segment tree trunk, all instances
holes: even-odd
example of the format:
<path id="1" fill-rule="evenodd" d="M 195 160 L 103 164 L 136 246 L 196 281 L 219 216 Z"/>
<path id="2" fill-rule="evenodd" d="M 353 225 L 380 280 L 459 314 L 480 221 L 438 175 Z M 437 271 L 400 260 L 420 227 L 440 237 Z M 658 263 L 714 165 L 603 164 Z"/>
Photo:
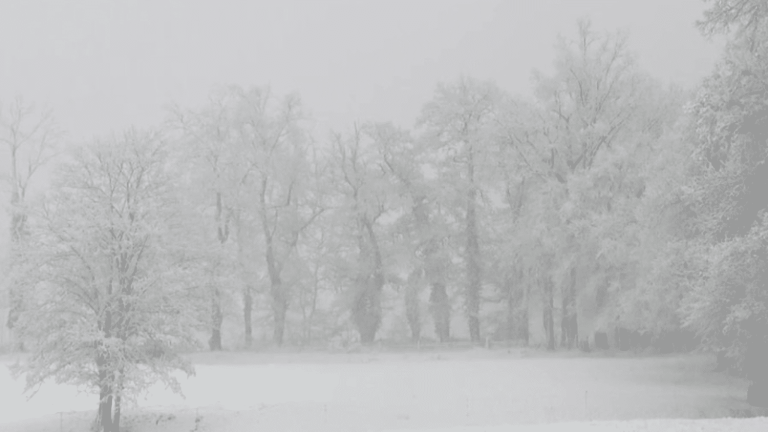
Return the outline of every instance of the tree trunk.
<path id="1" fill-rule="evenodd" d="M 522 311 L 521 322 L 520 335 L 525 345 L 529 345 L 529 338 L 530 334 L 529 329 L 529 316 L 527 307 Z"/>
<path id="2" fill-rule="evenodd" d="M 519 333 L 518 317 L 515 312 L 515 303 L 514 299 L 511 295 L 511 293 L 508 293 L 507 303 L 506 320 L 505 339 L 510 342 L 516 339 Z"/>
<path id="3" fill-rule="evenodd" d="M 100 392 L 99 397 L 99 408 L 96 421 L 94 428 L 106 432 L 110 432 L 114 431 L 112 420 L 112 407 L 113 389 L 112 385 L 114 376 L 114 372 L 110 371 L 111 367 L 110 360 L 103 346 L 103 341 L 96 341 L 96 362 L 98 377 L 98 384 Z M 113 313 L 108 303 L 104 311 L 104 321 L 100 323 L 100 328 L 105 341 L 112 337 L 113 327 Z M 112 281 L 106 284 L 106 293 L 108 299 L 112 296 Z"/>
<path id="4" fill-rule="evenodd" d="M 275 226 L 271 227 L 267 212 L 267 198 L 268 179 L 263 177 L 261 183 L 261 187 L 259 198 L 261 207 L 260 212 L 262 232 L 265 240 L 265 247 L 264 256 L 270 281 L 270 292 L 272 300 L 272 307 L 274 324 L 273 329 L 273 342 L 278 346 L 282 346 L 284 341 L 285 321 L 288 304 L 288 296 L 282 283 L 281 277 L 282 265 L 277 259 L 274 243 L 274 236 L 277 229 L 277 220 L 274 221 Z"/>
<path id="5" fill-rule="evenodd" d="M 406 313 L 407 320 L 411 331 L 411 340 L 415 343 L 420 340 L 421 323 L 418 285 L 418 281 L 412 279 L 406 287 L 405 299 Z"/>
<path id="6" fill-rule="evenodd" d="M 97 418 L 93 428 L 95 431 L 111 432 L 115 431 L 112 421 L 112 417 L 111 413 L 112 407 L 112 397 L 108 388 L 106 390 L 103 385 L 99 395 L 101 396 Z"/>
<path id="7" fill-rule="evenodd" d="M 504 282 L 504 292 L 506 296 L 506 324 L 505 339 L 510 342 L 519 339 L 523 337 L 522 333 L 523 325 L 520 314 L 518 312 L 520 298 L 519 291 L 515 291 L 513 280 L 511 275 L 506 275 Z"/>
<path id="8" fill-rule="evenodd" d="M 381 294 L 384 284 L 383 261 L 377 238 L 373 229 L 372 223 L 368 220 L 363 218 L 360 222 L 367 235 L 373 260 L 373 266 L 371 274 L 362 274 L 358 279 L 357 287 L 358 291 L 353 310 L 353 317 L 361 338 L 361 343 L 366 344 L 373 343 L 381 322 Z M 361 238 L 361 254 L 360 261 L 362 269 L 366 268 L 366 263 L 369 258 L 365 249 L 364 242 Z"/>
<path id="9" fill-rule="evenodd" d="M 561 346 L 567 346 L 568 349 L 572 349 L 574 346 L 578 346 L 578 321 L 577 317 L 575 289 L 576 281 L 576 268 L 574 265 L 570 271 L 570 280 L 564 290 L 562 298 L 561 336 Z"/>
<path id="10" fill-rule="evenodd" d="M 98 372 L 99 384 L 99 402 L 97 416 L 92 429 L 96 431 L 113 432 L 112 413 L 112 389 L 109 383 L 109 377 L 107 359 L 103 353 L 97 354 L 96 363 Z"/>
<path id="11" fill-rule="evenodd" d="M 273 289 L 273 298 L 272 305 L 274 322 L 273 335 L 273 342 L 279 347 L 283 345 L 284 339 L 286 319 L 288 304 L 287 299 L 285 299 L 281 288 L 282 284 L 280 284 L 277 289 Z"/>
<path id="12" fill-rule="evenodd" d="M 568 307 L 568 303 L 566 289 L 564 289 L 562 294 L 561 301 L 561 316 L 560 325 L 561 329 L 560 334 L 560 346 L 564 348 L 567 344 L 567 329 L 568 313 L 567 311 Z"/>
<path id="13" fill-rule="evenodd" d="M 253 297 L 253 291 L 248 274 L 248 265 L 244 249 L 245 247 L 246 237 L 243 228 L 240 211 L 234 213 L 234 220 L 236 231 L 237 254 L 240 273 L 242 286 L 243 304 L 244 343 L 246 348 L 250 348 L 253 342 L 252 323 Z"/>
<path id="14" fill-rule="evenodd" d="M 363 314 L 358 321 L 358 330 L 360 337 L 361 344 L 366 345 L 373 344 L 379 324 L 380 318 L 373 310 L 373 306 L 369 304 L 367 313 Z M 375 300 L 371 298 L 372 296 L 372 292 L 365 296 L 369 298 L 363 301 L 374 304 Z"/>
<path id="15" fill-rule="evenodd" d="M 211 336 L 209 340 L 209 347 L 211 351 L 218 351 L 222 350 L 222 341 L 221 328 L 223 320 L 223 312 L 221 306 L 221 294 L 219 288 L 214 285 L 212 291 L 212 306 L 211 315 L 212 321 Z M 221 192 L 216 192 L 216 213 L 217 235 L 220 247 L 224 246 L 229 237 L 229 218 L 225 216 L 225 209 L 223 203 Z"/>
<path id="16" fill-rule="evenodd" d="M 471 188 L 468 198 L 467 221 L 467 240 L 466 251 L 467 273 L 468 281 L 466 295 L 466 310 L 471 341 L 476 344 L 481 342 L 479 310 L 480 308 L 480 300 L 481 278 L 479 260 L 479 245 L 477 223 L 476 218 L 475 189 Z"/>
<path id="17" fill-rule="evenodd" d="M 357 287 L 357 291 L 352 310 L 353 319 L 358 331 L 360 338 L 362 344 L 370 344 L 374 342 L 376 333 L 379 327 L 381 320 L 380 292 L 379 285 L 372 277 L 366 277 L 362 276 L 358 278 Z"/>
<path id="18" fill-rule="evenodd" d="M 550 276 L 547 274 L 544 278 L 544 300 L 543 317 L 547 338 L 547 350 L 554 351 L 556 346 L 554 326 L 554 294 L 553 283 Z"/>
<path id="19" fill-rule="evenodd" d="M 211 351 L 218 351 L 222 350 L 221 328 L 223 321 L 223 315 L 221 307 L 220 293 L 218 288 L 214 288 L 212 295 L 212 319 L 211 336 L 209 340 L 209 347 Z"/>
<path id="20" fill-rule="evenodd" d="M 318 279 L 319 265 L 316 264 L 314 272 L 313 284 L 312 299 L 310 305 L 310 310 L 307 319 L 305 329 L 305 344 L 311 344 L 312 338 L 312 328 L 317 307 L 317 300 L 319 289 L 319 283 Z"/>
<path id="21" fill-rule="evenodd" d="M 124 379 L 123 374 L 124 370 L 121 368 L 118 376 L 117 385 L 117 390 L 115 394 L 114 403 L 114 414 L 112 424 L 113 430 L 116 432 L 120 432 L 120 424 L 122 408 L 122 397 L 124 381 L 122 380 Z"/>
<path id="22" fill-rule="evenodd" d="M 222 351 L 221 330 L 222 329 L 214 327 L 212 331 L 211 337 L 209 339 L 209 349 L 212 351 Z"/>
<path id="23" fill-rule="evenodd" d="M 449 342 L 450 337 L 450 311 L 451 313 L 450 302 L 447 293 L 445 284 L 437 282 L 432 283 L 430 297 L 431 306 L 436 333 L 441 343 Z"/>
<path id="24" fill-rule="evenodd" d="M 274 325 L 273 330 L 273 342 L 278 346 L 282 346 L 284 339 L 285 322 L 288 306 L 288 295 L 282 283 L 281 274 L 281 268 L 276 260 L 272 236 L 265 218 L 263 221 L 263 228 L 264 232 L 267 237 L 265 256 L 268 272 L 270 279 L 270 291 L 272 299 L 272 305 Z"/>
<path id="25" fill-rule="evenodd" d="M 244 291 L 244 304 L 243 308 L 244 316 L 245 344 L 246 348 L 251 348 L 253 339 L 252 332 L 252 313 L 253 305 L 252 288 L 248 285 L 246 285 Z"/>
<path id="26" fill-rule="evenodd" d="M 523 337 L 526 347 L 530 342 L 530 296 L 531 284 L 526 282 L 523 292 L 523 306 L 524 304 L 523 313 L 523 320 L 524 330 Z"/>

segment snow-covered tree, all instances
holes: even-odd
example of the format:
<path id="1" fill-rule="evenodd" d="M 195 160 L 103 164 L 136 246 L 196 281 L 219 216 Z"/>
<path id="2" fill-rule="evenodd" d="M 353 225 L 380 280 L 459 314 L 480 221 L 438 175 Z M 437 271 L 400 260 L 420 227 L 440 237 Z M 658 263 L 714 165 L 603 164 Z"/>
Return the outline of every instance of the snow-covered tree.
<path id="1" fill-rule="evenodd" d="M 480 316 L 483 275 L 481 240 L 481 199 L 483 195 L 483 181 L 489 171 L 493 154 L 494 145 L 489 134 L 489 126 L 494 119 L 502 93 L 494 83 L 476 80 L 468 77 L 462 77 L 456 82 L 438 85 L 433 97 L 423 108 L 418 123 L 424 129 L 422 138 L 431 154 L 428 164 L 438 177 L 440 185 L 438 194 L 443 205 L 457 212 L 456 219 L 462 224 L 460 236 L 465 244 L 461 247 L 466 279 L 465 292 L 465 308 L 471 341 L 478 343 L 481 339 L 481 325 Z"/>
<path id="2" fill-rule="evenodd" d="M 685 323 L 702 337 L 704 345 L 723 354 L 732 368 L 752 379 L 763 395 L 768 394 L 768 278 L 765 270 L 768 266 L 768 202 L 764 188 L 768 180 L 768 104 L 765 97 L 768 91 L 768 7 L 765 2 L 754 0 L 718 0 L 713 2 L 700 25 L 705 34 L 732 31 L 722 59 L 704 83 L 691 109 L 692 119 L 691 142 L 694 148 L 692 162 L 688 167 L 689 177 L 681 194 L 686 207 L 682 234 L 692 240 L 691 250 L 697 251 L 694 262 L 700 271 L 691 277 L 691 287 L 682 309 Z M 760 404 L 768 404 L 768 397 L 764 397 Z"/>
<path id="3" fill-rule="evenodd" d="M 36 109 L 33 105 L 25 103 L 21 97 L 14 99 L 7 107 L 0 105 L 0 154 L 7 154 L 9 163 L 7 175 L 0 176 L 0 181 L 8 186 L 10 194 L 10 231 L 11 261 L 13 261 L 17 248 L 24 239 L 27 229 L 27 213 L 28 195 L 35 179 L 55 155 L 63 134 L 56 124 L 52 111 Z M 11 308 L 5 325 L 12 330 L 24 307 L 24 292 L 20 287 L 9 285 L 8 293 Z M 23 343 L 19 340 L 19 347 L 23 349 Z"/>
<path id="4" fill-rule="evenodd" d="M 124 402 L 160 380 L 179 390 L 178 384 L 171 373 L 179 369 L 191 374 L 194 369 L 177 352 L 177 348 L 195 343 L 190 332 L 196 321 L 191 305 L 198 300 L 199 257 L 192 241 L 196 238 L 178 201 L 176 183 L 167 147 L 159 134 L 132 130 L 118 137 L 97 141 L 76 150 L 62 168 L 44 203 L 29 221 L 29 239 L 12 279 L 29 292 L 29 306 L 19 318 L 18 329 L 31 345 L 32 355 L 14 371 L 26 375 L 28 390 L 33 390 L 49 379 L 93 389 L 99 394 L 96 428 L 106 431 L 118 431 Z"/>

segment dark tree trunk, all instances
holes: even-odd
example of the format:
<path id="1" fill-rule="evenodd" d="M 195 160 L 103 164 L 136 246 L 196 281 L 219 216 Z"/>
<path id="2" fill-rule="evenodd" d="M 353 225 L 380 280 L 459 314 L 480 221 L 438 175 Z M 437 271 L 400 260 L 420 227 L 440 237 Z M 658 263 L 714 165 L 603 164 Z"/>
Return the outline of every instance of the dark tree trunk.
<path id="1" fill-rule="evenodd" d="M 303 342 L 307 345 L 311 344 L 312 340 L 312 330 L 317 304 L 317 300 L 319 288 L 318 275 L 319 269 L 319 265 L 316 264 L 314 271 L 313 284 L 311 299 L 309 306 L 309 313 L 305 317 L 303 323 Z"/>
<path id="2" fill-rule="evenodd" d="M 261 189 L 259 197 L 261 206 L 261 220 L 262 230 L 265 240 L 265 259 L 268 273 L 270 280 L 270 292 L 272 299 L 272 307 L 274 324 L 273 331 L 273 342 L 278 346 L 282 346 L 284 341 L 285 323 L 289 301 L 286 289 L 283 285 L 281 277 L 282 265 L 277 256 L 274 243 L 274 236 L 277 230 L 277 219 L 273 222 L 275 226 L 271 226 L 267 213 L 267 202 L 266 198 L 268 185 L 268 180 L 265 176 L 261 182 Z"/>
<path id="3" fill-rule="evenodd" d="M 360 317 L 358 321 L 358 330 L 360 337 L 361 344 L 366 345 L 374 344 L 375 336 L 379 326 L 380 316 L 372 311 L 368 311 L 370 312 Z"/>
<path id="4" fill-rule="evenodd" d="M 523 325 L 524 329 L 523 334 L 523 339 L 527 347 L 530 342 L 530 284 L 526 284 L 526 285 L 523 291 L 523 306 Z"/>
<path id="5" fill-rule="evenodd" d="M 421 303 L 419 297 L 419 292 L 425 284 L 429 282 L 434 276 L 434 267 L 432 264 L 435 260 L 434 256 L 437 250 L 437 242 L 434 236 L 419 246 L 425 257 L 422 266 L 412 273 L 406 293 L 406 308 L 407 316 L 411 332 L 411 337 L 413 342 L 417 342 L 420 340 L 422 327 L 421 316 Z M 413 195 L 414 204 L 412 208 L 412 213 L 416 222 L 417 229 L 421 232 L 430 231 L 429 212 L 428 203 L 426 195 L 420 194 Z M 409 190 L 413 193 L 412 185 L 409 181 L 408 186 Z"/>
<path id="6" fill-rule="evenodd" d="M 123 370 L 121 367 L 120 373 L 118 377 L 117 388 L 114 399 L 114 412 L 112 424 L 113 430 L 116 432 L 120 432 L 120 426 L 122 407 L 123 378 Z"/>
<path id="7" fill-rule="evenodd" d="M 244 291 L 244 303 L 243 310 L 244 314 L 245 346 L 249 349 L 252 345 L 253 338 L 252 333 L 252 315 L 253 303 L 252 290 L 250 286 L 246 285 Z"/>
<path id="8" fill-rule="evenodd" d="M 560 336 L 560 346 L 564 348 L 567 344 L 567 326 L 568 316 L 567 312 L 568 302 L 564 291 L 561 300 L 561 316 L 560 325 L 561 329 Z"/>
<path id="9" fill-rule="evenodd" d="M 516 312 L 516 300 L 513 294 L 513 286 L 511 278 L 507 277 L 506 276 L 504 285 L 506 297 L 506 324 L 505 339 L 508 341 L 512 341 L 517 337 L 518 331 L 518 318 Z"/>
<path id="10" fill-rule="evenodd" d="M 281 268 L 275 258 L 275 253 L 271 237 L 268 237 L 267 241 L 266 256 L 267 268 L 270 279 L 270 291 L 272 299 L 272 307 L 274 324 L 273 331 L 273 341 L 278 347 L 283 345 L 285 329 L 285 323 L 288 306 L 288 295 L 282 283 L 281 274 Z M 264 225 L 265 235 L 270 235 L 265 221 Z"/>
<path id="11" fill-rule="evenodd" d="M 110 432 L 114 431 L 112 419 L 113 385 L 114 372 L 110 363 L 110 359 L 105 352 L 102 346 L 102 341 L 96 342 L 96 366 L 98 376 L 99 396 L 99 407 L 94 428 L 105 432 Z M 106 307 L 104 313 L 104 321 L 100 323 L 100 329 L 106 341 L 113 336 L 113 312 L 110 307 Z M 107 298 L 111 297 L 113 292 L 111 283 L 107 283 L 106 292 Z"/>
<path id="12" fill-rule="evenodd" d="M 466 251 L 467 273 L 466 310 L 471 341 L 476 344 L 481 342 L 480 325 L 480 299 L 481 275 L 479 261 L 479 245 L 477 228 L 475 196 L 476 192 L 474 188 L 471 188 L 468 199 L 467 220 L 467 240 Z"/>
<path id="13" fill-rule="evenodd" d="M 515 273 L 505 276 L 504 285 L 504 293 L 506 296 L 506 330 L 504 336 L 507 341 L 522 340 L 527 340 L 527 312 L 525 308 L 525 291 L 516 288 L 514 283 L 515 279 Z"/>
<path id="14" fill-rule="evenodd" d="M 529 317 L 527 307 L 523 311 L 521 315 L 521 324 L 520 335 L 525 345 L 529 345 L 529 334 L 530 336 L 529 327 Z"/>
<path id="15" fill-rule="evenodd" d="M 372 254 L 373 262 L 372 273 L 361 275 L 358 279 L 357 287 L 358 291 L 353 308 L 353 318 L 360 334 L 362 344 L 368 344 L 373 343 L 381 322 L 381 294 L 384 286 L 383 261 L 377 238 L 374 231 L 371 221 L 361 217 L 361 226 L 365 231 Z M 361 268 L 367 268 L 365 264 L 370 257 L 366 252 L 365 241 L 360 237 Z"/>
<path id="16" fill-rule="evenodd" d="M 749 386 L 747 392 L 747 402 L 752 405 L 757 407 L 764 408 L 768 408 L 768 378 L 763 378 L 752 382 Z"/>
<path id="17" fill-rule="evenodd" d="M 212 351 L 221 351 L 222 349 L 221 332 L 221 328 L 213 328 L 211 336 L 209 339 L 209 349 Z"/>
<path id="18" fill-rule="evenodd" d="M 550 276 L 547 274 L 544 278 L 544 302 L 543 315 L 544 325 L 547 337 L 547 349 L 551 351 L 555 351 L 556 344 L 554 326 L 554 293 L 553 284 Z"/>
<path id="19" fill-rule="evenodd" d="M 121 395 L 117 395 L 115 398 L 115 402 L 113 423 L 112 427 L 115 432 L 120 432 L 121 405 Z"/>
<path id="20" fill-rule="evenodd" d="M 572 349 L 574 346 L 578 346 L 578 322 L 577 317 L 575 288 L 576 282 L 576 268 L 575 266 L 570 269 L 570 278 L 567 286 L 564 288 L 562 298 L 561 334 L 561 346 L 567 346 L 568 349 Z"/>
<path id="21" fill-rule="evenodd" d="M 112 396 L 108 393 L 110 389 L 104 389 L 103 385 L 99 395 L 103 395 L 107 392 L 106 396 L 101 396 L 99 407 L 98 414 L 94 428 L 96 431 L 111 432 L 115 431 L 112 419 L 111 411 L 112 409 Z"/>
<path id="22" fill-rule="evenodd" d="M 96 360 L 99 382 L 99 402 L 97 416 L 92 429 L 96 431 L 113 432 L 112 411 L 112 389 L 109 384 L 110 378 L 108 371 L 107 358 L 102 354 L 98 354 Z"/>
<path id="23" fill-rule="evenodd" d="M 280 284 L 278 289 L 273 292 L 273 299 L 272 304 L 274 324 L 273 335 L 273 342 L 279 347 L 283 345 L 284 341 L 286 318 L 288 306 L 288 303 L 282 291 L 282 284 Z"/>
<path id="24" fill-rule="evenodd" d="M 273 244 L 272 232 L 270 230 L 265 216 L 263 216 L 263 231 L 266 237 L 266 249 L 265 256 L 268 272 L 270 279 L 270 291 L 272 299 L 272 307 L 274 324 L 273 331 L 273 342 L 278 346 L 282 346 L 284 341 L 285 325 L 286 316 L 289 303 L 288 294 L 282 282 L 281 274 L 282 268 L 275 256 L 275 250 Z"/>
<path id="25" fill-rule="evenodd" d="M 222 341 L 221 328 L 223 321 L 223 315 L 221 307 L 221 303 L 220 294 L 218 288 L 214 288 L 212 298 L 212 305 L 211 314 L 212 321 L 211 332 L 211 336 L 209 340 L 209 349 L 212 351 L 218 351 L 222 350 Z"/>
<path id="26" fill-rule="evenodd" d="M 445 284 L 437 282 L 431 284 L 430 302 L 436 333 L 441 343 L 449 342 L 450 337 L 450 320 L 451 310 L 449 297 L 448 297 Z"/>
<path id="27" fill-rule="evenodd" d="M 568 347 L 569 350 L 579 346 L 579 338 L 578 317 L 576 307 L 576 266 L 570 268 L 571 269 L 569 282 L 563 293 L 562 306 L 563 314 L 560 320 L 560 345 Z"/>
<path id="28" fill-rule="evenodd" d="M 222 339 L 221 328 L 223 321 L 223 313 L 221 305 L 221 293 L 218 287 L 214 286 L 212 291 L 211 328 L 211 336 L 209 340 L 209 349 L 212 351 L 218 351 L 222 350 Z M 219 243 L 222 247 L 227 241 L 229 237 L 229 217 L 225 215 L 226 211 L 224 206 L 221 192 L 216 192 L 216 213 L 217 235 Z"/>
<path id="29" fill-rule="evenodd" d="M 361 343 L 363 345 L 372 345 L 375 341 L 375 336 L 377 331 L 376 327 L 373 323 L 369 323 L 359 330 Z"/>
<path id="30" fill-rule="evenodd" d="M 407 286 L 405 296 L 406 315 L 410 330 L 411 330 L 411 340 L 415 343 L 420 340 L 421 326 L 420 308 L 418 286 L 416 281 L 412 281 Z"/>
<path id="31" fill-rule="evenodd" d="M 244 342 L 245 349 L 251 348 L 253 342 L 252 319 L 253 303 L 253 288 L 249 282 L 248 273 L 248 265 L 244 247 L 246 240 L 246 236 L 243 227 L 241 216 L 239 211 L 234 213 L 234 221 L 236 229 L 236 233 L 237 253 L 242 286 L 243 306 Z"/>
<path id="32" fill-rule="evenodd" d="M 358 289 L 352 310 L 353 319 L 358 331 L 360 338 L 362 344 L 369 344 L 373 343 L 381 321 L 380 288 L 377 282 L 368 278 L 361 277 L 358 281 L 357 288 Z"/>

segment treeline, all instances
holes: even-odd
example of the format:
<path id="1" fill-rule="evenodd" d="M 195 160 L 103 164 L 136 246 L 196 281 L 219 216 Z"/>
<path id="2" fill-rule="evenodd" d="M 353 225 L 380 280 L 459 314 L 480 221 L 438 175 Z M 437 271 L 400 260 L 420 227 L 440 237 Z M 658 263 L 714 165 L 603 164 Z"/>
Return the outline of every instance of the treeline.
<path id="1" fill-rule="evenodd" d="M 700 26 L 705 35 L 728 30 L 730 42 L 715 70 L 696 91 L 667 87 L 640 69 L 622 33 L 603 33 L 580 21 L 575 38 L 559 40 L 553 74 L 535 73 L 534 99 L 515 98 L 492 83 L 465 77 L 438 86 L 411 130 L 386 123 L 364 123 L 325 137 L 312 137 L 300 97 L 273 95 L 268 88 L 221 87 L 201 107 L 175 107 L 157 128 L 147 131 L 132 130 L 81 146 L 67 156 L 52 187 L 38 203 L 25 200 L 26 183 L 50 153 L 54 127 L 47 116 L 25 131 L 22 120 L 35 114 L 16 104 L 4 120 L 4 138 L 12 153 L 12 251 L 7 285 L 12 305 L 7 324 L 34 354 L 26 368 L 31 385 L 49 376 L 100 387 L 102 425 L 119 423 L 120 397 L 158 377 L 170 380 L 172 368 L 189 368 L 177 351 L 206 344 L 208 349 L 239 348 L 261 343 L 300 345 L 393 341 L 505 340 L 564 349 L 633 341 L 656 347 L 682 340 L 721 353 L 725 365 L 757 381 L 768 362 L 768 260 L 768 199 L 764 187 L 768 182 L 768 78 L 766 8 L 761 0 L 722 0 L 713 2 Z"/>

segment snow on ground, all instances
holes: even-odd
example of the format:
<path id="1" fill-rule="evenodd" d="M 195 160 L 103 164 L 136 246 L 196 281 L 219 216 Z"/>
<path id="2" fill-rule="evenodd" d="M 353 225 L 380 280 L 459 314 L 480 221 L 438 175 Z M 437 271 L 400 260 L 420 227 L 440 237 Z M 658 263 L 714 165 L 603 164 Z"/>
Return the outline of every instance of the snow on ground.
<path id="1" fill-rule="evenodd" d="M 178 375 L 184 394 L 184 398 L 158 384 L 137 402 L 140 407 L 166 409 L 216 407 L 228 410 L 245 410 L 283 403 L 323 402 L 332 400 L 334 387 L 338 380 L 338 370 L 333 371 L 319 370 L 323 366 L 271 365 L 255 367 L 239 366 L 214 366 L 196 365 L 196 375 L 190 378 L 183 374 Z M 29 400 L 23 395 L 24 380 L 12 378 L 7 368 L 0 365 L 0 424 L 13 422 L 63 412 L 95 410 L 97 398 L 95 394 L 80 392 L 73 386 L 47 384 Z"/>
<path id="2" fill-rule="evenodd" d="M 396 432 L 579 432 L 583 431 L 596 432 L 642 432 L 646 431 L 653 432 L 765 432 L 768 425 L 768 421 L 764 418 L 757 418 L 753 419 L 714 419 L 700 420 L 662 419 L 626 421 L 580 422 L 572 422 L 529 425 L 509 425 L 470 427 L 442 428 L 438 431 L 432 431 L 424 429 L 400 429 Z"/>
<path id="3" fill-rule="evenodd" d="M 185 399 L 158 385 L 139 401 L 140 413 L 125 416 L 135 424 L 132 431 L 191 431 L 200 422 L 200 430 L 236 432 L 250 430 L 321 431 L 337 432 L 375 430 L 466 432 L 524 430 L 543 432 L 573 430 L 614 431 L 671 430 L 768 430 L 766 419 L 686 421 L 665 419 L 690 419 L 724 417 L 748 408 L 744 401 L 745 383 L 712 372 L 707 359 L 696 357 L 639 358 L 522 358 L 515 354 L 452 355 L 440 354 L 418 355 L 331 355 L 309 358 L 299 355 L 280 357 L 255 354 L 222 353 L 195 357 L 197 376 L 181 379 Z M 59 430 L 79 430 L 94 414 L 96 395 L 79 393 L 70 386 L 47 384 L 29 402 L 21 395 L 23 380 L 14 380 L 0 360 L 0 430 Z M 660 419 L 635 422 L 615 422 L 615 420 Z"/>

